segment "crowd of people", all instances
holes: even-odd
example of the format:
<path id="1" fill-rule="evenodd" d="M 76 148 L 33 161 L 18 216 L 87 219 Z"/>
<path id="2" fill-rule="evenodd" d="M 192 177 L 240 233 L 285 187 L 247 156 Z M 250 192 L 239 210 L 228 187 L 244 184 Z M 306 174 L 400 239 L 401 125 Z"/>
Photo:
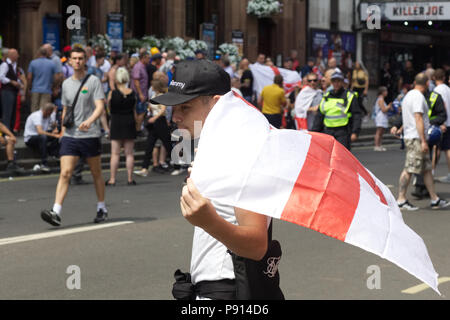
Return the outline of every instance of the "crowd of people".
<path id="1" fill-rule="evenodd" d="M 290 56 L 283 62 L 283 68 L 298 73 L 301 81 L 293 88 L 286 90 L 283 76 L 279 73 L 274 75 L 272 84 L 264 87 L 260 93 L 254 90 L 254 76 L 249 59 L 243 58 L 234 65 L 226 55 L 212 59 L 230 76 L 232 89 L 250 103 L 258 107 L 274 127 L 322 132 L 332 135 L 341 143 L 349 149 L 360 133 L 362 121 L 371 115 L 375 123 L 374 151 L 387 151 L 382 143 L 384 133 L 392 127 L 391 133 L 400 136 L 407 148 L 410 137 L 407 133 L 410 123 L 402 121 L 402 114 L 411 92 L 420 92 L 427 103 L 426 115 L 433 129 L 438 128 L 441 140 L 430 145 L 433 171 L 442 150 L 446 157 L 449 168 L 449 175 L 443 180 L 450 183 L 449 118 L 450 96 L 448 85 L 450 67 L 446 65 L 435 70 L 430 63 L 420 72 L 415 71 L 411 61 L 406 61 L 404 70 L 393 72 L 387 61 L 380 72 L 381 85 L 378 89 L 376 101 L 372 107 L 365 105 L 369 87 L 369 75 L 362 62 L 356 60 L 352 66 L 338 67 L 336 58 L 330 58 L 325 65 L 322 59 L 310 57 L 304 66 L 300 66 L 297 50 L 292 50 Z M 165 93 L 172 79 L 176 65 L 181 61 L 175 51 L 160 52 L 158 48 L 142 48 L 135 54 L 114 52 L 107 53 L 102 47 L 85 46 L 85 73 L 99 80 L 98 96 L 103 101 L 104 107 L 97 121 L 100 135 L 110 138 L 111 143 L 110 176 L 104 185 L 115 186 L 121 151 L 125 152 L 128 185 L 136 185 L 133 175 L 147 177 L 150 166 L 154 172 L 176 175 L 185 172 L 189 164 L 172 162 L 170 157 L 175 142 L 172 134 L 176 128 L 171 116 L 171 106 L 153 104 L 149 100 Z M 19 52 L 15 49 L 3 49 L 3 62 L 0 66 L 1 102 L 0 143 L 5 146 L 8 163 L 7 170 L 18 175 L 24 171 L 16 162 L 14 147 L 18 135 L 23 134 L 25 145 L 39 154 L 41 161 L 33 167 L 35 171 L 50 172 L 48 157 L 60 158 L 60 142 L 63 135 L 63 107 L 73 107 L 63 92 L 64 83 L 68 86 L 74 74 L 74 66 L 70 56 L 74 48 L 66 46 L 61 54 L 54 51 L 51 45 L 45 43 L 38 51 L 25 72 L 18 64 Z M 147 143 L 144 159 L 139 165 L 140 169 L 135 170 L 134 147 L 137 137 L 146 137 Z M 72 172 L 72 183 L 83 183 L 81 174 L 85 161 L 82 157 Z M 254 63 L 275 68 L 272 59 L 261 52 Z M 419 177 L 414 195 L 433 195 Z M 88 88 L 73 82 L 70 90 L 83 98 Z M 417 78 L 426 79 L 423 92 L 417 89 Z M 206 59 L 206 54 L 199 49 L 194 60 Z M 428 137 L 428 121 L 423 114 L 425 137 Z M 23 128 L 21 117 L 29 112 Z M 402 204 L 405 200 L 401 195 L 399 199 Z"/>

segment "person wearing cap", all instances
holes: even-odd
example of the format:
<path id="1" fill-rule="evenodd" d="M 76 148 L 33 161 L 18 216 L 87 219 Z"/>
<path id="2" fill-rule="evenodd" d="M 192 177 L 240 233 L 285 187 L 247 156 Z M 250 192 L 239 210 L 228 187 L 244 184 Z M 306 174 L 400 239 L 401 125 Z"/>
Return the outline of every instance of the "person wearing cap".
<path id="1" fill-rule="evenodd" d="M 201 195 L 192 180 L 188 177 L 187 185 L 183 187 L 180 202 L 181 211 L 186 220 L 195 226 L 191 260 L 190 274 L 182 284 L 178 278 L 173 290 L 175 298 L 182 299 L 176 292 L 181 287 L 188 286 L 190 291 L 188 296 L 200 299 L 236 299 L 236 288 L 234 268 L 231 255 L 227 251 L 228 249 L 239 256 L 259 261 L 265 255 L 267 248 L 267 217 L 252 212 L 211 201 Z M 173 105 L 173 114 L 172 118 L 180 130 L 185 130 L 194 139 L 200 138 L 197 121 L 204 123 L 208 115 L 220 98 L 231 90 L 229 76 L 222 68 L 210 61 L 204 60 L 181 61 L 176 65 L 174 77 L 170 83 L 166 94 L 155 97 L 150 101 L 154 104 Z"/>
<path id="2" fill-rule="evenodd" d="M 162 55 L 158 52 L 159 53 L 152 54 L 149 65 L 148 63 L 146 67 L 146 68 L 148 75 L 148 88 L 151 88 L 151 82 L 153 78 L 153 74 L 158 70 L 158 66 L 160 65 L 162 57 Z"/>
<path id="3" fill-rule="evenodd" d="M 206 56 L 204 51 L 200 49 L 198 50 L 196 50 L 195 53 L 195 57 L 197 60 L 201 60 L 206 59 Z"/>
<path id="4" fill-rule="evenodd" d="M 339 69 L 332 74 L 331 79 L 333 90 L 326 92 L 323 97 L 319 106 L 319 111 L 314 120 L 312 131 L 322 132 L 331 135 L 348 149 L 350 150 L 352 142 L 356 141 L 361 128 L 361 111 L 356 97 L 354 93 L 348 90 L 344 89 L 344 76 Z"/>

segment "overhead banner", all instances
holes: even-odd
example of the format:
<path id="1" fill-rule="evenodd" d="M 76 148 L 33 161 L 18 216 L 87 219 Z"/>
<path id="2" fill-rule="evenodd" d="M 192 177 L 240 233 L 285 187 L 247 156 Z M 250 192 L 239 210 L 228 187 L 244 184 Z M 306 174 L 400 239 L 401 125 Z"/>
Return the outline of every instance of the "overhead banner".
<path id="1" fill-rule="evenodd" d="M 378 11 L 381 15 L 381 20 L 388 21 L 403 21 L 408 20 L 412 21 L 414 20 L 418 21 L 425 20 L 450 20 L 450 1 L 445 2 L 399 2 L 377 3 L 378 2 L 370 3 L 361 3 L 360 8 L 360 16 L 362 21 L 367 20 L 368 16 L 367 8 L 370 12 L 374 11 L 369 7 L 376 6 L 380 9 Z"/>

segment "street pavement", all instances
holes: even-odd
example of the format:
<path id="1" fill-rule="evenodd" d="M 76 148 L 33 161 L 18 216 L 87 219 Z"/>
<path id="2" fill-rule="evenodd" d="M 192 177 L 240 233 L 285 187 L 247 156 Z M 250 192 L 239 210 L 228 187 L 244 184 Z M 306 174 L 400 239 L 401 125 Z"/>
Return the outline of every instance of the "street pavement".
<path id="1" fill-rule="evenodd" d="M 172 299 L 173 272 L 179 268 L 187 273 L 189 267 L 193 228 L 182 216 L 179 209 L 179 199 L 184 176 L 176 176 L 152 174 L 145 178 L 137 177 L 138 186 L 127 186 L 124 170 L 119 173 L 117 186 L 107 188 L 106 200 L 110 216 L 108 223 L 99 225 L 92 224 L 96 208 L 96 199 L 91 177 L 87 171 L 83 176 L 90 184 L 70 187 L 62 212 L 62 227 L 57 230 L 40 220 L 40 211 L 53 205 L 57 175 L 0 179 L 0 299 Z M 417 201 L 410 197 L 411 202 L 419 206 L 419 212 L 403 212 L 404 221 L 424 239 L 441 282 L 440 290 L 443 296 L 438 295 L 430 289 L 420 287 L 420 281 L 390 262 L 363 250 L 308 229 L 282 221 L 275 221 L 273 235 L 282 245 L 283 254 L 280 266 L 281 286 L 287 299 L 448 299 L 450 292 L 450 265 L 449 244 L 450 210 L 436 211 L 429 209 L 429 199 Z M 374 152 L 371 147 L 352 150 L 357 158 L 396 194 L 397 181 L 404 162 L 404 152 L 395 144 L 386 152 Z M 77 266 L 80 274 L 80 289 L 69 289 L 73 273 L 69 266 Z M 437 192 L 443 197 L 450 199 L 450 184 L 436 183 Z M 372 283 L 372 268 L 379 269 L 379 288 L 369 289 L 367 283 Z M 435 176 L 446 175 L 446 159 L 442 158 Z M 409 288 L 413 293 L 403 293 Z"/>

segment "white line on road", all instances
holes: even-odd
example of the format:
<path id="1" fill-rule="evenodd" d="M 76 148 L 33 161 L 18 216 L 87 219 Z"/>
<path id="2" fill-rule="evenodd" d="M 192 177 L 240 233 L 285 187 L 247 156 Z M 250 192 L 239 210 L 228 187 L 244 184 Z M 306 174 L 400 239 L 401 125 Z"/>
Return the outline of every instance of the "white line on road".
<path id="1" fill-rule="evenodd" d="M 114 227 L 122 225 L 134 223 L 133 221 L 123 221 L 111 223 L 101 224 L 93 226 L 81 227 L 56 231 L 53 231 L 42 233 L 27 235 L 0 239 L 0 246 L 5 245 L 29 241 L 45 239 L 50 238 L 72 234 L 90 231 Z"/>
<path id="2" fill-rule="evenodd" d="M 423 283 L 419 285 L 417 285 L 412 287 L 401 291 L 402 293 L 411 294 L 415 294 L 430 288 L 427 284 Z M 441 284 L 450 281 L 450 277 L 440 277 L 442 278 L 438 278 L 438 284 Z"/>

